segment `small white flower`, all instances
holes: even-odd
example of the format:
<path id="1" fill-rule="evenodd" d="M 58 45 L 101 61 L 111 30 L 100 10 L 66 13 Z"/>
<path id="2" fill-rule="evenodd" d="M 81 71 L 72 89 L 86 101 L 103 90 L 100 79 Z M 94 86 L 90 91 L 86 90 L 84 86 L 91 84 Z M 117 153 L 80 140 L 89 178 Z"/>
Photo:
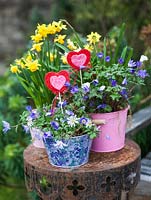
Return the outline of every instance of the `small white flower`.
<path id="1" fill-rule="evenodd" d="M 102 85 L 99 89 L 99 91 L 103 91 L 105 88 L 104 84 L 103 87 Z"/>
<path id="2" fill-rule="evenodd" d="M 140 62 L 143 62 L 148 60 L 148 57 L 144 55 L 141 55 L 140 60 Z"/>
<path id="3" fill-rule="evenodd" d="M 76 115 L 74 115 L 67 118 L 67 120 L 68 125 L 72 126 L 70 127 L 75 127 L 76 124 L 79 123 L 79 118 L 76 117 Z"/>
<path id="4" fill-rule="evenodd" d="M 62 149 L 66 146 L 68 146 L 66 144 L 61 141 L 56 141 L 56 145 L 55 143 L 54 146 L 59 148 Z"/>

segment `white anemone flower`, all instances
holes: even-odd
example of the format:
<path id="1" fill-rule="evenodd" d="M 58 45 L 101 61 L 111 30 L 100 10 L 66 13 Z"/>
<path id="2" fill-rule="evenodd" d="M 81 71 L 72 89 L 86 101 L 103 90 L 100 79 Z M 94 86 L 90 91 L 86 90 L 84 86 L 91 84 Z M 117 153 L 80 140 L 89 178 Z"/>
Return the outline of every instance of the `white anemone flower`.
<path id="1" fill-rule="evenodd" d="M 67 118 L 67 120 L 68 125 L 72 126 L 70 127 L 75 127 L 76 124 L 79 123 L 79 118 L 76 117 L 76 115 L 74 115 Z"/>
<path id="2" fill-rule="evenodd" d="M 144 55 L 141 55 L 140 60 L 140 62 L 143 62 L 148 60 L 148 57 Z"/>

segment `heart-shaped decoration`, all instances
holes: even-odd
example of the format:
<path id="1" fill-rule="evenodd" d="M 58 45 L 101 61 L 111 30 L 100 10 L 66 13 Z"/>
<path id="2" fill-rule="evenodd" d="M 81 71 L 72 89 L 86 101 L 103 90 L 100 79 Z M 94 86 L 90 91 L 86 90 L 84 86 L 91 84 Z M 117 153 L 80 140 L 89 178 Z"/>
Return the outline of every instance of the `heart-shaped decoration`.
<path id="1" fill-rule="evenodd" d="M 83 49 L 78 52 L 73 51 L 68 53 L 67 58 L 68 64 L 72 67 L 77 70 L 80 70 L 80 67 L 85 66 L 87 66 L 90 61 L 90 53 L 87 49 Z"/>
<path id="2" fill-rule="evenodd" d="M 66 90 L 67 90 L 67 87 L 65 85 L 66 82 L 69 82 L 70 78 L 69 77 L 69 73 L 65 70 L 63 70 L 57 73 L 58 72 L 48 72 L 45 76 L 45 83 L 48 88 L 55 94 L 62 93 Z"/>

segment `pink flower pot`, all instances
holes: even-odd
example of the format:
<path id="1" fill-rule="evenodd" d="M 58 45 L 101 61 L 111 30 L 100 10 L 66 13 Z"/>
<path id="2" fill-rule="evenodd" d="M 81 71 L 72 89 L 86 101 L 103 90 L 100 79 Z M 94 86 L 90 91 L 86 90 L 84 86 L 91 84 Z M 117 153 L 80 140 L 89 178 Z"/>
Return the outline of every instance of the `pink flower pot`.
<path id="1" fill-rule="evenodd" d="M 45 148 L 43 141 L 43 132 L 39 129 L 35 128 L 31 128 L 30 131 L 32 139 L 32 143 L 35 147 L 40 148 Z"/>
<path id="2" fill-rule="evenodd" d="M 94 120 L 104 120 L 105 124 L 99 125 L 98 124 L 99 128 L 100 131 L 98 137 L 97 137 L 93 140 L 91 150 L 97 152 L 110 152 L 119 150 L 123 148 L 125 144 L 125 135 L 127 118 L 127 114 L 129 107 L 128 108 L 116 112 L 106 113 L 101 113 L 91 114 L 91 118 Z"/>

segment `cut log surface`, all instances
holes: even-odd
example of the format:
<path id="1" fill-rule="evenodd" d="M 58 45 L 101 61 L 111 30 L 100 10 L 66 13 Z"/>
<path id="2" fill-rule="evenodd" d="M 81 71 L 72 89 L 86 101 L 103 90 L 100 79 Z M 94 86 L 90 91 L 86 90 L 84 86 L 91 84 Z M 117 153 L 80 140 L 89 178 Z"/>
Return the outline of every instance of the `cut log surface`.
<path id="1" fill-rule="evenodd" d="M 88 163 L 78 168 L 68 169 L 64 169 L 53 166 L 49 164 L 47 155 L 45 149 L 36 148 L 32 145 L 27 147 L 24 152 L 24 167 L 26 184 L 28 191 L 36 191 L 41 200 L 120 200 L 124 193 L 128 193 L 134 189 L 138 182 L 140 177 L 140 149 L 137 144 L 132 141 L 127 139 L 125 147 L 119 151 L 108 153 L 100 153 L 90 152 L 90 158 Z"/>

